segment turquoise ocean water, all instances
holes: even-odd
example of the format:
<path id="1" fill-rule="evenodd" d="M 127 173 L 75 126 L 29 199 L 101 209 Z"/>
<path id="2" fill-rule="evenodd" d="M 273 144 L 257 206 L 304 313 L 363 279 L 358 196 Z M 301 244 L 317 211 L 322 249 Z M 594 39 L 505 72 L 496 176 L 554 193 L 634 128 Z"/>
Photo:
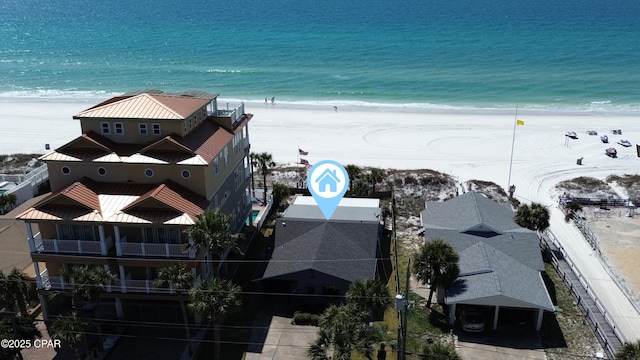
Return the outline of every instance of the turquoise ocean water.
<path id="1" fill-rule="evenodd" d="M 220 93 L 222 98 L 258 101 L 275 96 L 278 103 L 359 105 L 377 107 L 384 105 L 411 108 L 513 108 L 516 103 L 522 108 L 576 111 L 640 112 L 640 1 L 636 0 L 311 0 L 184 0 L 114 0 L 108 1 L 0 0 L 0 98 L 28 97 L 106 97 L 114 93 L 150 88 L 174 91 L 197 89 Z"/>

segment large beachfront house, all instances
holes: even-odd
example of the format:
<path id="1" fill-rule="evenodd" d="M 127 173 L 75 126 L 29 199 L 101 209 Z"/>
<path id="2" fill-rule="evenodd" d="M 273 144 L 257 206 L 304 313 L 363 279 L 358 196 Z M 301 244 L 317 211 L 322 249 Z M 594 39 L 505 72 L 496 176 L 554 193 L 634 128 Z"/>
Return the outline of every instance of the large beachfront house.
<path id="1" fill-rule="evenodd" d="M 500 204 L 474 191 L 464 194 L 443 202 L 426 201 L 426 208 L 421 214 L 421 221 L 425 231 L 425 241 L 429 242 L 435 239 L 442 239 L 451 244 L 459 256 L 460 275 L 456 281 L 437 297 L 450 307 L 450 322 L 452 326 L 461 307 L 470 306 L 483 309 L 493 329 L 498 327 L 501 314 L 519 313 L 539 331 L 541 327 L 544 311 L 554 311 L 555 309 L 543 279 L 544 266 L 537 234 L 516 224 L 513 219 L 515 214 L 509 204 Z"/>
<path id="2" fill-rule="evenodd" d="M 119 318 L 128 318 L 127 313 L 139 312 L 138 304 L 167 298 L 172 289 L 156 289 L 153 285 L 158 269 L 182 262 L 191 268 L 198 282 L 212 276 L 213 272 L 205 251 L 184 251 L 189 240 L 183 231 L 196 221 L 197 216 L 213 208 L 221 208 L 224 213 L 234 216 L 233 231 L 241 231 L 251 207 L 249 183 L 250 174 L 248 122 L 253 116 L 245 113 L 243 104 L 233 109 L 218 109 L 217 94 L 193 91 L 181 94 L 168 94 L 157 90 L 125 94 L 109 99 L 73 116 L 81 122 L 82 135 L 43 156 L 48 167 L 51 193 L 19 216 L 26 224 L 38 291 L 44 314 L 48 315 L 48 291 L 70 289 L 61 276 L 62 270 L 79 264 L 99 265 L 117 275 L 118 280 L 107 289 L 103 300 L 112 302 L 114 311 Z"/>

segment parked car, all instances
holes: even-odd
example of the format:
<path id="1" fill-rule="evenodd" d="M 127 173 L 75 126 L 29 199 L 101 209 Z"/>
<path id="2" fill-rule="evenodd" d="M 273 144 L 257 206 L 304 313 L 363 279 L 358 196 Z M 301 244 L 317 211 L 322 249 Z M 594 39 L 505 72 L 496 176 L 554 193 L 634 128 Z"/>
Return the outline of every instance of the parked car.
<path id="1" fill-rule="evenodd" d="M 484 331 L 484 317 L 482 312 L 478 309 L 470 307 L 467 307 L 462 311 L 461 316 L 461 320 L 462 330 L 468 332 L 480 332 Z"/>
<path id="2" fill-rule="evenodd" d="M 603 135 L 602 137 L 601 135 L 601 140 L 603 143 L 607 143 L 609 142 L 608 137 L 607 135 Z"/>
<path id="3" fill-rule="evenodd" d="M 618 144 L 625 147 L 631 147 L 631 143 L 627 140 L 625 139 L 621 139 L 623 140 L 618 141 Z"/>

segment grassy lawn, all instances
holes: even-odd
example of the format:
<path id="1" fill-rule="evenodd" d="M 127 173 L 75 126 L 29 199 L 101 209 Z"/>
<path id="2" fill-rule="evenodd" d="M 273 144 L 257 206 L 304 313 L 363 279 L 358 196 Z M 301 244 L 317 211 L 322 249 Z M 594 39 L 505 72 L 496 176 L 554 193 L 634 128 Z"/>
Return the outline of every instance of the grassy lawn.
<path id="1" fill-rule="evenodd" d="M 420 353 L 423 345 L 430 339 L 437 339 L 449 335 L 448 317 L 444 314 L 441 306 L 437 304 L 432 305 L 432 309 L 428 309 L 424 306 L 426 300 L 410 290 L 409 295 L 409 300 L 413 305 L 409 311 L 407 322 L 407 352 L 411 353 L 416 352 Z M 390 277 L 388 284 L 391 293 L 395 296 L 396 292 L 396 272 L 399 268 L 400 291 L 404 293 L 406 286 L 406 273 L 410 255 L 406 249 L 400 244 L 398 244 L 398 260 L 396 265 L 393 243 L 391 246 L 390 256 L 393 270 Z M 393 345 L 395 350 L 397 343 L 397 337 L 399 325 L 399 321 L 396 310 L 392 308 L 385 313 L 384 320 L 381 325 L 387 330 L 388 343 Z M 387 359 L 395 359 L 396 353 L 394 352 L 392 357 L 388 357 L 392 354 L 388 353 Z"/>

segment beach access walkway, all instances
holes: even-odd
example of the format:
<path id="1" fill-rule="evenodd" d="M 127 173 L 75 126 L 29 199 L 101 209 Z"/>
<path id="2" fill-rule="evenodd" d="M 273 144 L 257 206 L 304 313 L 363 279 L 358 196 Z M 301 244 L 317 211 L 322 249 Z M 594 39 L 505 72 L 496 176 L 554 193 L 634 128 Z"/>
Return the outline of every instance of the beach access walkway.
<path id="1" fill-rule="evenodd" d="M 551 231 L 549 230 L 542 234 L 541 240 L 541 244 L 546 253 L 559 274 L 570 291 L 572 296 L 581 310 L 609 358 L 614 358 L 616 352 L 622 345 L 622 336 L 616 328 L 615 324 L 608 313 L 579 272 Z"/>

